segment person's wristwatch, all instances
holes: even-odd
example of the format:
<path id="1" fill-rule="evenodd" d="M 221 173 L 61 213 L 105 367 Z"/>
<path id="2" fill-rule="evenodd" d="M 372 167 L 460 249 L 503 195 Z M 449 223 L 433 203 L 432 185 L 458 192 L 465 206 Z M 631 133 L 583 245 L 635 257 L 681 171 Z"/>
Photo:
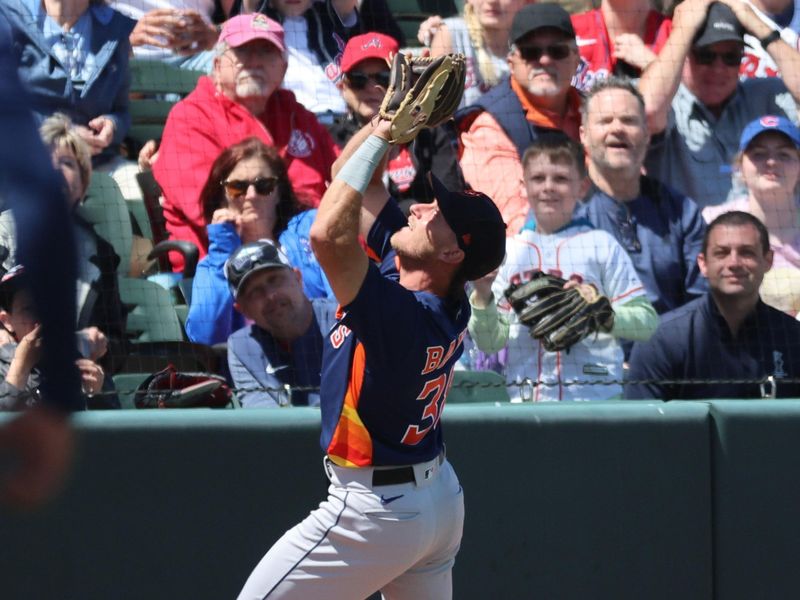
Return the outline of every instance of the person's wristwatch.
<path id="1" fill-rule="evenodd" d="M 760 39 L 759 41 L 762 47 L 765 51 L 769 45 L 781 37 L 781 32 L 778 30 L 773 30 L 766 36 Z"/>

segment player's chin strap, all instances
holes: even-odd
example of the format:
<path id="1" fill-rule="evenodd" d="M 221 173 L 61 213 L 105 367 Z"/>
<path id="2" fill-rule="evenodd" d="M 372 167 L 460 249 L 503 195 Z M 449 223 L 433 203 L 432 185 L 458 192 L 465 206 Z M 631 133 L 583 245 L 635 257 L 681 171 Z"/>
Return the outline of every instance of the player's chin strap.
<path id="1" fill-rule="evenodd" d="M 338 173 L 335 178 L 345 183 L 363 195 L 373 175 L 389 146 L 389 142 L 381 137 L 370 135 L 352 155 Z"/>

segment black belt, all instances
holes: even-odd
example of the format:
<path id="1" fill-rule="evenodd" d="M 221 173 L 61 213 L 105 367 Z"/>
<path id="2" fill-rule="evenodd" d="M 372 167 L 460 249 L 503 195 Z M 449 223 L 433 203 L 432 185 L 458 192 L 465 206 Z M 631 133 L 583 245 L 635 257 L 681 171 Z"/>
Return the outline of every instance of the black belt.
<path id="1" fill-rule="evenodd" d="M 373 478 L 372 487 L 403 484 L 417 481 L 416 480 L 413 467 L 409 466 L 384 469 L 373 469 Z M 445 453 L 441 452 L 438 457 L 439 466 L 443 463 L 445 458 Z"/>
<path id="2" fill-rule="evenodd" d="M 374 469 L 372 487 L 394 485 L 415 482 L 414 467 L 407 466 L 389 469 Z"/>

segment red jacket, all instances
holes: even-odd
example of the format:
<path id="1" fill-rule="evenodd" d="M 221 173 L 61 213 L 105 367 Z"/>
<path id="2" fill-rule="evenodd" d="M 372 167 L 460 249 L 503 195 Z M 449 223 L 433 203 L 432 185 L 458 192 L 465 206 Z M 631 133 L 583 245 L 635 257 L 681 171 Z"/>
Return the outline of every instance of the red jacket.
<path id="1" fill-rule="evenodd" d="M 199 197 L 213 163 L 224 148 L 255 135 L 267 144 L 276 146 L 287 165 L 289 178 L 299 201 L 313 208 L 318 205 L 331 177 L 331 166 L 340 152 L 326 129 L 319 123 L 314 115 L 297 102 L 292 92 L 280 89 L 273 93 L 263 114 L 256 118 L 244 107 L 216 91 L 213 81 L 208 77 L 201 77 L 195 90 L 172 108 L 167 120 L 158 157 L 153 167 L 154 175 L 162 190 L 164 198 L 163 210 L 170 238 L 191 241 L 198 245 L 201 257 L 206 255 L 208 244 L 205 219 Z M 176 270 L 182 269 L 182 259 L 175 252 L 171 257 Z"/>

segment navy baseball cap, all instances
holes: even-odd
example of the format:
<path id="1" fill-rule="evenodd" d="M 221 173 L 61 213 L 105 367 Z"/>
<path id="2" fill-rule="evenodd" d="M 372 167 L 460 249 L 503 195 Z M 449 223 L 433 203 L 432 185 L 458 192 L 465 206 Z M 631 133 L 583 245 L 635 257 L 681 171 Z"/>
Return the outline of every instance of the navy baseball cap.
<path id="1" fill-rule="evenodd" d="M 800 150 L 800 129 L 788 119 L 782 116 L 766 115 L 751 122 L 745 127 L 740 138 L 739 151 L 744 152 L 752 141 L 760 134 L 770 131 L 775 131 L 783 134 L 790 139 L 795 146 Z"/>
<path id="2" fill-rule="evenodd" d="M 285 254 L 269 240 L 259 240 L 242 245 L 233 252 L 224 264 L 224 272 L 232 295 L 237 299 L 247 280 L 255 273 L 264 269 L 277 268 L 293 268 Z"/>
<path id="3" fill-rule="evenodd" d="M 537 30 L 547 28 L 556 29 L 573 39 L 577 37 L 569 14 L 564 8 L 557 4 L 551 3 L 538 3 L 527 5 L 519 10 L 514 16 L 508 40 L 512 43 L 517 43 L 520 39 Z"/>
<path id="4" fill-rule="evenodd" d="M 743 43 L 745 30 L 729 6 L 720 2 L 713 2 L 709 7 L 706 19 L 701 29 L 693 42 L 693 47 L 704 47 L 718 42 L 729 41 L 733 41 Z"/>
<path id="5" fill-rule="evenodd" d="M 440 180 L 430 173 L 430 182 L 440 210 L 447 223 L 456 235 L 459 247 L 466 253 L 462 265 L 462 273 L 467 281 L 471 281 L 482 277 L 497 268 L 502 262 L 505 255 L 506 226 L 497 207 L 491 199 L 484 194 L 472 191 L 457 192 L 448 190 Z"/>

